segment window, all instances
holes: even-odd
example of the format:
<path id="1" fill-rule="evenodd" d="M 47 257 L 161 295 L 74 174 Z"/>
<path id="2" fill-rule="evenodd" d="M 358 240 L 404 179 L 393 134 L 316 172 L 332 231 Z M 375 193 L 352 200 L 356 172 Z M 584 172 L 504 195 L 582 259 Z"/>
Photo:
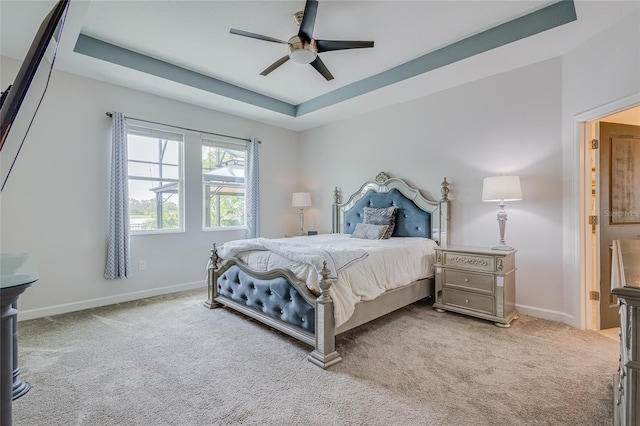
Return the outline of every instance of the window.
<path id="1" fill-rule="evenodd" d="M 203 138 L 202 143 L 203 211 L 204 229 L 221 228 L 246 227 L 245 197 L 245 183 L 246 145 L 225 141 L 217 138 Z"/>
<path id="2" fill-rule="evenodd" d="M 128 175 L 130 231 L 134 233 L 179 232 L 183 230 L 183 147 L 184 135 L 155 128 L 150 128 L 134 125 L 127 125 L 128 162 Z"/>

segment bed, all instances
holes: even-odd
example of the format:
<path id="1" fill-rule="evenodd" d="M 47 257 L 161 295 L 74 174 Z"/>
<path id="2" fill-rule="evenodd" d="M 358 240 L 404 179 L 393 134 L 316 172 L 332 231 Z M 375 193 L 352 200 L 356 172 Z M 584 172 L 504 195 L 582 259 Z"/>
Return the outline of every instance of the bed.
<path id="1" fill-rule="evenodd" d="M 343 203 L 340 191 L 336 187 L 333 197 L 331 234 L 278 239 L 256 239 L 228 242 L 219 248 L 213 245 L 207 270 L 208 299 L 203 304 L 209 308 L 227 307 L 242 313 L 312 346 L 313 350 L 308 356 L 309 361 L 322 368 L 327 368 L 342 360 L 336 349 L 335 340 L 337 335 L 419 300 L 433 296 L 435 286 L 432 264 L 435 259 L 433 248 L 437 246 L 446 247 L 449 240 L 450 205 L 448 183 L 445 178 L 440 187 L 441 197 L 439 201 L 431 200 L 403 179 L 390 177 L 386 172 L 380 172 L 373 181 L 367 181 Z M 395 212 L 394 226 L 377 225 L 370 214 L 387 209 Z M 380 239 L 367 235 L 363 238 L 350 238 L 354 233 L 359 236 L 373 232 L 388 237 L 392 238 Z M 367 224 L 362 224 L 368 213 Z"/>

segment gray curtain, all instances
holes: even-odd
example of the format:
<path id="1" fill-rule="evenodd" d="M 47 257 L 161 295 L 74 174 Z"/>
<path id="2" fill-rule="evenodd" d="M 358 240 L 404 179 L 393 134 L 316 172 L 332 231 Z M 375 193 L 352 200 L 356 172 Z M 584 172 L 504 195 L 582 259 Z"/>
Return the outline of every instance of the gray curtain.
<path id="1" fill-rule="evenodd" d="M 104 275 L 105 279 L 129 278 L 132 274 L 129 232 L 128 193 L 128 164 L 127 141 L 126 120 L 123 114 L 119 112 L 112 112 L 112 143 L 110 188 L 109 195 L 108 238 L 107 260 Z"/>
<path id="2" fill-rule="evenodd" d="M 254 137 L 251 141 L 247 142 L 247 169 L 246 192 L 246 200 L 247 222 L 246 238 L 256 238 L 260 236 L 260 192 L 259 169 L 259 140 Z"/>

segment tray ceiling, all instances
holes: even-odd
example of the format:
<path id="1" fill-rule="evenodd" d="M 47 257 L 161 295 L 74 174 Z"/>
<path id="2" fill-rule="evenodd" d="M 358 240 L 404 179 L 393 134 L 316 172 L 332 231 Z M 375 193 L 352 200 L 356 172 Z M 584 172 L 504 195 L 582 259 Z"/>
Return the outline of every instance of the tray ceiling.
<path id="1" fill-rule="evenodd" d="M 324 52 L 319 55 L 336 79 L 327 81 L 311 66 L 290 61 L 264 77 L 259 72 L 287 53 L 287 45 L 229 34 L 230 27 L 287 40 L 299 31 L 292 14 L 305 8 L 305 1 L 72 1 L 55 67 L 65 71 L 295 130 L 303 130 L 370 110 L 405 101 L 456 85 L 561 55 L 639 7 L 638 2 L 583 1 L 319 1 L 313 38 L 336 40 L 374 40 L 375 48 Z M 40 21 L 54 5 L 54 1 L 3 1 L 0 5 L 2 55 L 17 58 L 23 57 Z"/>

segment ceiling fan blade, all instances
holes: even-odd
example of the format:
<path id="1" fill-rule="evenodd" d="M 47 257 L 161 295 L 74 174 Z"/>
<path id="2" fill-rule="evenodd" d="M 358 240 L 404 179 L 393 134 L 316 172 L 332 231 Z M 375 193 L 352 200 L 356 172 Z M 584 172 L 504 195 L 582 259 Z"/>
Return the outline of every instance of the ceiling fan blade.
<path id="1" fill-rule="evenodd" d="M 301 20 L 298 36 L 302 38 L 307 42 L 311 41 L 314 28 L 317 11 L 318 3 L 316 0 L 307 0 L 304 11 L 302 21 Z"/>
<path id="2" fill-rule="evenodd" d="M 265 76 L 267 75 L 283 64 L 289 60 L 289 56 L 287 55 L 279 59 L 259 74 Z"/>
<path id="3" fill-rule="evenodd" d="M 288 42 L 271 37 L 259 34 L 249 32 L 232 28 L 230 30 L 231 35 L 232 34 L 257 39 L 266 41 L 279 43 L 284 44 L 288 44 Z"/>
<path id="4" fill-rule="evenodd" d="M 374 41 L 349 41 L 327 40 L 316 40 L 316 44 L 318 53 L 330 51 L 349 49 L 368 48 L 374 47 Z"/>
<path id="5" fill-rule="evenodd" d="M 315 60 L 310 63 L 310 65 L 314 67 L 327 81 L 334 79 L 334 77 L 320 58 L 318 55 Z"/>

